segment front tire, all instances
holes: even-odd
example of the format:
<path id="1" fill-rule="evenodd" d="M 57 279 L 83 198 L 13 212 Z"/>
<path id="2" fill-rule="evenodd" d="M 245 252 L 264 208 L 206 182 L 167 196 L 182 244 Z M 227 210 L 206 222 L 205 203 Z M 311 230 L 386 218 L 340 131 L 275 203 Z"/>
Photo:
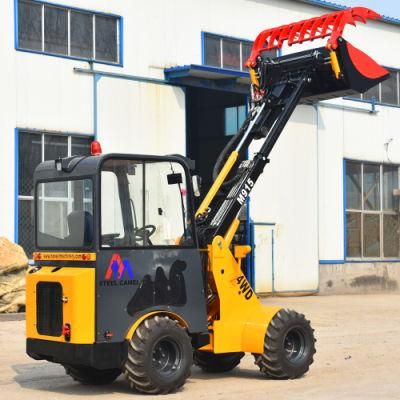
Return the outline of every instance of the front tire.
<path id="1" fill-rule="evenodd" d="M 274 317 L 268 326 L 265 338 L 263 354 L 255 354 L 255 364 L 259 366 L 260 370 L 268 376 L 277 379 L 294 379 L 300 377 L 306 373 L 313 362 L 313 357 L 316 351 L 314 334 L 309 321 L 305 319 L 304 315 L 292 310 L 281 309 Z"/>
<path id="2" fill-rule="evenodd" d="M 147 319 L 139 325 L 129 343 L 128 352 L 128 357 L 123 369 L 124 373 L 132 388 L 144 393 L 153 394 L 164 394 L 172 392 L 179 388 L 183 385 L 190 374 L 190 369 L 193 362 L 192 349 L 190 338 L 185 329 L 180 326 L 177 321 L 172 320 L 166 316 L 157 316 Z"/>
<path id="3" fill-rule="evenodd" d="M 200 367 L 204 372 L 211 373 L 221 373 L 230 371 L 236 367 L 240 362 L 244 355 L 242 352 L 217 354 L 196 350 L 193 356 L 194 360 L 194 364 Z"/>
<path id="4" fill-rule="evenodd" d="M 118 369 L 99 370 L 92 367 L 83 366 L 69 365 L 64 364 L 65 372 L 75 380 L 85 385 L 104 385 L 109 384 L 116 380 L 122 371 Z"/>

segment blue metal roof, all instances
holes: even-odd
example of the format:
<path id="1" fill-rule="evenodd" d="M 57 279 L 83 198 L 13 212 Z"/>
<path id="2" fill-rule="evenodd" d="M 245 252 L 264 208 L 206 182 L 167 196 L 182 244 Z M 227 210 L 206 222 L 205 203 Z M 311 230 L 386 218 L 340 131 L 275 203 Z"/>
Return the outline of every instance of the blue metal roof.
<path id="1" fill-rule="evenodd" d="M 316 6 L 332 10 L 343 10 L 348 8 L 350 7 L 346 6 L 329 1 L 323 0 L 296 0 L 294 1 L 299 1 L 305 3 Z M 381 20 L 380 21 L 391 24 L 395 25 L 400 26 L 400 19 L 388 16 L 383 15 Z M 359 1 L 362 2 L 362 0 Z"/>
<path id="2" fill-rule="evenodd" d="M 243 71 L 226 69 L 207 65 L 189 64 L 191 65 L 186 65 L 167 68 L 164 69 L 165 74 L 170 78 L 173 78 L 184 75 L 190 71 L 198 71 L 201 75 L 201 72 L 208 72 L 215 75 L 217 78 L 217 75 L 221 75 L 221 78 L 225 78 L 229 76 L 246 78 L 250 76 L 247 70 Z"/>
<path id="3" fill-rule="evenodd" d="M 184 86 L 191 86 L 239 93 L 248 94 L 248 90 L 250 82 L 249 73 L 246 71 L 241 71 L 225 69 L 204 65 L 189 64 L 189 65 L 177 66 L 163 69 L 166 81 L 173 83 L 177 83 Z"/>

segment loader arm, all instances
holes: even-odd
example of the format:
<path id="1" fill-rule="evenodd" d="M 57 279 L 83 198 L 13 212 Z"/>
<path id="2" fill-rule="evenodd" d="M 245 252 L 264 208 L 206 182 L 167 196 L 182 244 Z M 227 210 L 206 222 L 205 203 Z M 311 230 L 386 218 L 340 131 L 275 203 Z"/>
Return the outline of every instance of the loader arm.
<path id="1" fill-rule="evenodd" d="M 366 8 L 358 7 L 293 24 L 283 26 L 261 32 L 255 42 L 247 65 L 250 69 L 251 85 L 251 107 L 247 118 L 243 125 L 221 153 L 214 169 L 214 182 L 197 211 L 196 220 L 200 243 L 205 246 L 211 243 L 216 236 L 225 236 L 237 219 L 238 215 L 263 171 L 272 150 L 294 110 L 299 103 L 310 103 L 363 92 L 389 77 L 389 72 L 378 64 L 367 55 L 350 44 L 341 35 L 346 24 L 378 18 L 378 14 Z M 290 45 L 329 36 L 329 40 L 326 46 L 271 59 L 263 56 L 263 52 L 281 46 L 286 39 Z M 245 155 L 254 139 L 263 141 L 260 148 L 253 158 L 238 163 L 239 155 Z"/>

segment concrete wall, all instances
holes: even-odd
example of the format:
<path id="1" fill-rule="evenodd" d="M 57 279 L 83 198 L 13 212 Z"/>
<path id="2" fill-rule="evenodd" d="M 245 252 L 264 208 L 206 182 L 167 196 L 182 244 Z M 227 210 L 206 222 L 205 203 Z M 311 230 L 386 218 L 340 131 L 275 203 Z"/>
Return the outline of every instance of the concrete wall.
<path id="1" fill-rule="evenodd" d="M 322 265 L 320 267 L 320 289 L 319 293 L 324 295 L 335 294 L 351 294 L 374 293 L 387 292 L 400 293 L 400 267 L 398 263 L 380 262 L 382 263 L 353 263 Z"/>

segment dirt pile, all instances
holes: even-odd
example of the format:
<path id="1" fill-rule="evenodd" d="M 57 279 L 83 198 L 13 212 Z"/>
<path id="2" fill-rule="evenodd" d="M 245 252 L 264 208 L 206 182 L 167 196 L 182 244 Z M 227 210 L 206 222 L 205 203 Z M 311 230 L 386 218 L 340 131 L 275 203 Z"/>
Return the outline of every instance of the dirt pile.
<path id="1" fill-rule="evenodd" d="M 25 272 L 28 265 L 28 259 L 22 247 L 13 243 L 4 237 L 0 237 L 0 313 L 25 311 Z"/>

